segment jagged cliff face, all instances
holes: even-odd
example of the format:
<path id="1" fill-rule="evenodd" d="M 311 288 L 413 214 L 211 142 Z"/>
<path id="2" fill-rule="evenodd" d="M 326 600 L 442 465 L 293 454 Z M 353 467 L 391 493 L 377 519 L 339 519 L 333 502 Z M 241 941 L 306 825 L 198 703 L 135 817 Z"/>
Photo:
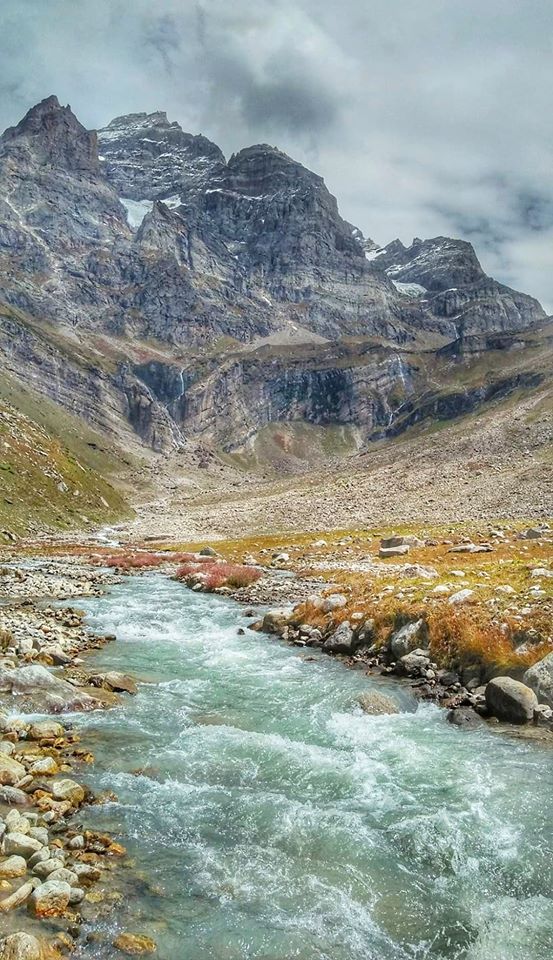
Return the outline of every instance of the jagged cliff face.
<path id="1" fill-rule="evenodd" d="M 11 370 L 56 400 L 120 438 L 130 429 L 156 450 L 168 450 L 196 435 L 229 449 L 240 445 L 266 424 L 279 421 L 353 424 L 365 438 L 391 431 L 401 407 L 426 388 L 425 372 L 414 358 L 418 351 L 438 350 L 461 337 L 521 330 L 544 319 L 539 303 L 486 277 L 470 244 L 445 238 L 379 247 L 341 218 L 335 201 L 321 178 L 270 145 L 249 146 L 226 161 L 220 149 L 206 138 L 186 133 L 162 113 L 120 116 L 97 134 L 85 129 L 69 109 L 50 96 L 0 137 L 0 302 L 0 347 Z M 262 343 L 290 343 L 288 349 L 274 352 Z M 354 338 L 346 349 L 341 338 Z"/>

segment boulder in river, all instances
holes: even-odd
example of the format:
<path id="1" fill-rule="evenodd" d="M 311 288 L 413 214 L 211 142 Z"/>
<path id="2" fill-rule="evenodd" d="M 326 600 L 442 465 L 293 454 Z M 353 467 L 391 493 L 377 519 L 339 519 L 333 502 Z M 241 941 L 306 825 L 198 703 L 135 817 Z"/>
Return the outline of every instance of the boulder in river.
<path id="1" fill-rule="evenodd" d="M 501 676 L 491 679 L 486 687 L 485 695 L 488 712 L 497 719 L 516 724 L 524 724 L 533 720 L 535 711 L 538 705 L 538 701 L 535 692 L 529 687 L 523 683 L 507 676 Z"/>
<path id="2" fill-rule="evenodd" d="M 539 701 L 553 708 L 553 653 L 550 653 L 527 670 L 523 678 L 523 682 L 535 692 Z"/>
<path id="3" fill-rule="evenodd" d="M 273 610 L 265 613 L 262 623 L 262 630 L 267 633 L 272 634 L 281 635 L 288 624 L 289 614 L 287 611 L 279 610 Z"/>
<path id="4" fill-rule="evenodd" d="M 377 715 L 396 714 L 400 713 L 397 703 L 389 696 L 377 690 L 369 690 L 359 696 L 358 702 L 365 714 L 376 716 Z"/>
<path id="5" fill-rule="evenodd" d="M 73 685 L 55 676 L 43 666 L 34 664 L 23 667 L 12 669 L 0 668 L 0 692 L 7 692 L 21 697 L 22 706 L 39 711 L 49 710 L 56 712 L 75 710 L 88 711 L 99 707 L 99 702 L 85 693 L 78 692 Z"/>
<path id="6" fill-rule="evenodd" d="M 114 671 L 110 671 L 104 674 L 97 674 L 90 677 L 90 683 L 96 687 L 101 687 L 116 692 L 126 692 L 132 695 L 137 694 L 138 690 L 137 685 L 133 679 L 122 672 Z"/>
<path id="7" fill-rule="evenodd" d="M 482 725 L 484 722 L 478 713 L 471 707 L 459 707 L 449 711 L 447 715 L 448 722 L 455 726 L 470 729 Z"/>

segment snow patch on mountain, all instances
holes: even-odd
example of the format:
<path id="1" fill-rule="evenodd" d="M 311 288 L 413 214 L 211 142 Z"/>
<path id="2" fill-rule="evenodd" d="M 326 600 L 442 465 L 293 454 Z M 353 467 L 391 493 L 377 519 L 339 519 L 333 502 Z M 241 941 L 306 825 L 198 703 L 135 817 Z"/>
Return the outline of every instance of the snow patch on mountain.
<path id="1" fill-rule="evenodd" d="M 391 280 L 396 289 L 401 293 L 411 297 L 417 297 L 425 294 L 428 292 L 426 288 L 420 284 L 413 282 L 408 283 L 397 281 L 390 277 Z"/>
<path id="2" fill-rule="evenodd" d="M 144 218 L 153 208 L 153 201 L 149 200 L 134 200 L 127 198 L 119 197 L 120 200 L 127 212 L 127 220 L 130 227 L 136 229 L 141 225 Z"/>

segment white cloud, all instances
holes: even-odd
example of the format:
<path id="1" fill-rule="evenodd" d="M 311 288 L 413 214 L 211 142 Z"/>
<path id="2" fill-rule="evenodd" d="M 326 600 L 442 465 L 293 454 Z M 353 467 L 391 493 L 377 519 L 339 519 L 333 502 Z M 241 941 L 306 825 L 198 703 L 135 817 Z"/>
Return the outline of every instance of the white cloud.
<path id="1" fill-rule="evenodd" d="M 53 92 L 71 105 L 84 124 L 97 127 L 122 112 L 164 109 L 186 129 L 212 137 L 228 153 L 252 142 L 271 141 L 321 173 L 337 196 L 343 215 L 382 243 L 398 235 L 404 240 L 444 233 L 472 239 L 485 266 L 501 279 L 537 296 L 553 309 L 553 181 L 551 174 L 553 127 L 550 121 L 550 94 L 553 84 L 553 8 L 548 0 L 464 0 L 463 4 L 438 0 L 295 0 L 199 0 L 132 0 L 48 0 L 4 0 L 0 14 L 0 126 L 16 122 L 31 104 Z"/>

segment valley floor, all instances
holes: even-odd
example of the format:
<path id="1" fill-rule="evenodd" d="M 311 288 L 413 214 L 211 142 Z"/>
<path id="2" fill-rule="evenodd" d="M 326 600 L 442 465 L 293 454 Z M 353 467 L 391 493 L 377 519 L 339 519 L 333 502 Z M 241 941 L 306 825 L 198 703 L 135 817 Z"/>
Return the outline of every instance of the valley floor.
<path id="1" fill-rule="evenodd" d="M 148 495 L 135 502 L 136 518 L 117 527 L 118 536 L 127 541 L 148 537 L 178 540 L 217 539 L 283 531 L 317 531 L 389 523 L 456 523 L 500 519 L 541 520 L 553 515 L 553 497 L 551 389 L 489 411 L 371 447 L 366 453 L 335 461 L 329 469 L 315 466 L 307 473 L 279 479 L 257 479 L 255 475 L 245 475 L 216 460 L 204 471 L 196 471 L 197 482 L 191 483 L 186 471 L 167 464 L 150 466 L 148 474 L 136 479 L 136 486 L 148 480 Z"/>

